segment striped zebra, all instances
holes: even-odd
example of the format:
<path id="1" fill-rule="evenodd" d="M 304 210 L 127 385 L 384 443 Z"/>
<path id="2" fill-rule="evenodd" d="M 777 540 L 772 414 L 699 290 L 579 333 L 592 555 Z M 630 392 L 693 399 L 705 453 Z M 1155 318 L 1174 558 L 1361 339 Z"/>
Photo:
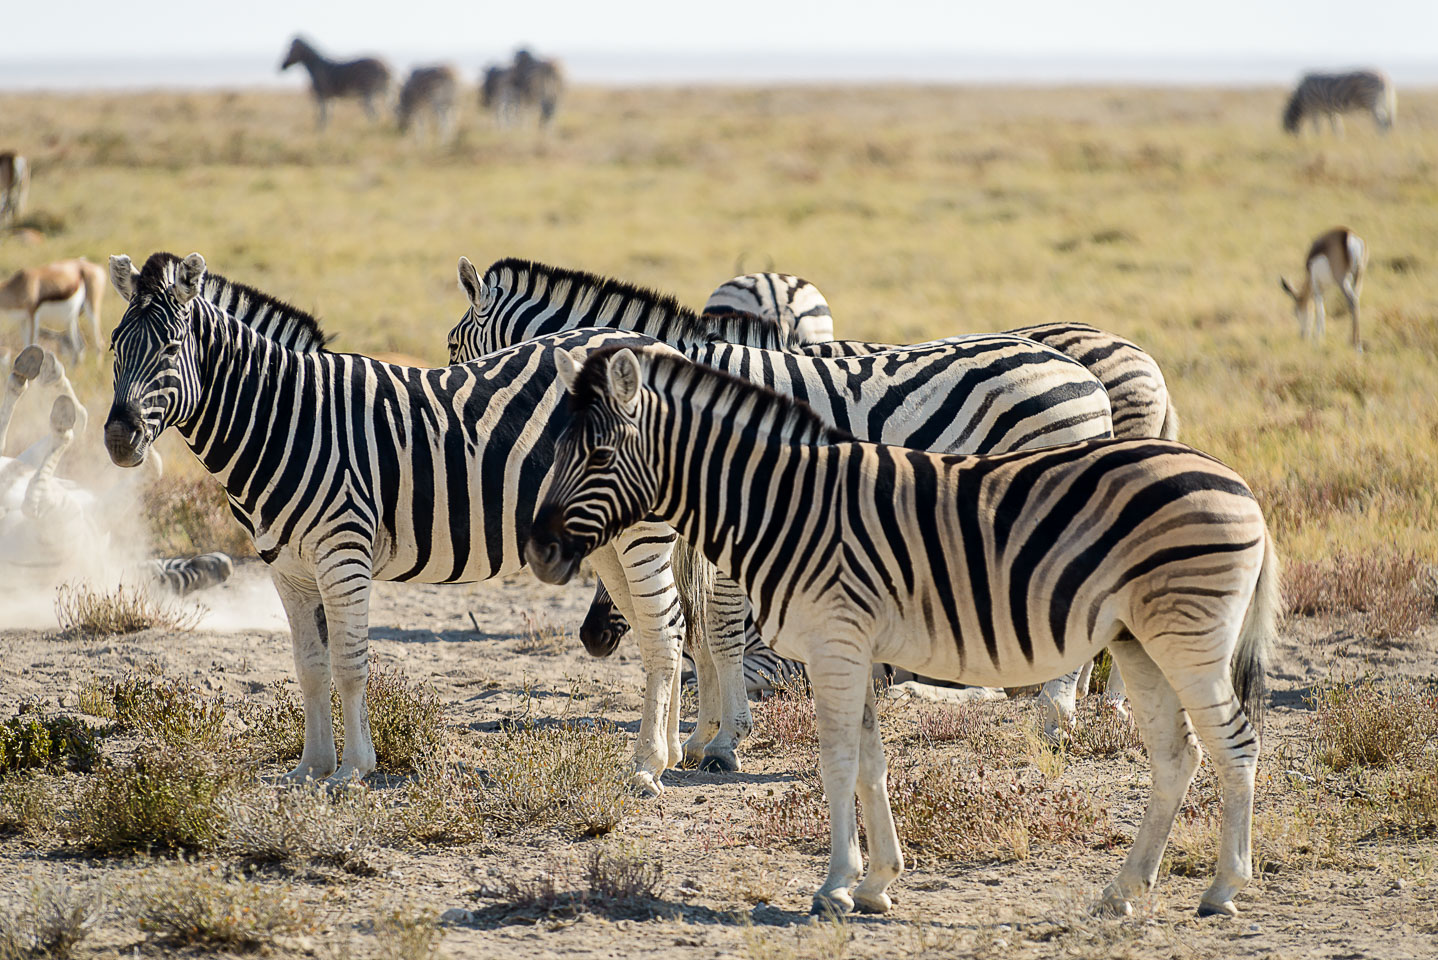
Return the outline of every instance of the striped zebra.
<path id="1" fill-rule="evenodd" d="M 378 118 L 378 106 L 387 99 L 391 85 L 391 72 L 389 66 L 377 58 L 368 57 L 350 61 L 333 61 L 325 57 L 303 38 L 297 36 L 293 39 L 280 68 L 282 72 L 297 64 L 303 66 L 310 75 L 312 91 L 317 106 L 316 127 L 323 130 L 327 123 L 327 106 L 330 99 L 344 97 L 359 98 L 370 121 Z"/>
<path id="2" fill-rule="evenodd" d="M 214 552 L 192 557 L 154 559 L 148 562 L 145 569 L 151 580 L 165 592 L 181 597 L 221 584 L 232 576 L 234 568 L 232 558 L 221 552 Z"/>
<path id="3" fill-rule="evenodd" d="M 516 51 L 513 64 L 509 66 L 489 65 L 483 72 L 480 87 L 480 108 L 494 112 L 499 126 L 506 126 L 513 122 L 520 109 L 533 106 L 538 110 L 540 127 L 545 127 L 552 121 L 563 89 L 563 77 L 558 62 L 536 58 L 526 50 Z"/>
<path id="4" fill-rule="evenodd" d="M 111 258 L 111 278 L 128 307 L 113 334 L 115 395 L 105 428 L 106 448 L 117 466 L 136 466 L 161 432 L 172 426 L 226 491 L 231 508 L 270 570 L 290 622 L 305 713 L 305 747 L 289 779 L 363 777 L 376 766 L 364 697 L 368 668 L 368 604 L 372 581 L 473 582 L 519 569 L 538 490 L 567 412 L 552 364 L 557 347 L 578 351 L 614 343 L 657 346 L 654 340 L 613 331 L 584 331 L 522 345 L 459 368 L 415 369 L 325 350 L 325 335 L 314 318 L 262 293 L 206 272 L 203 257 L 155 254 L 136 272 L 127 256 Z M 672 649 L 675 671 L 682 628 L 666 552 L 641 545 L 675 535 L 657 524 L 618 545 L 635 580 L 624 613 L 633 615 L 646 659 Z M 636 749 L 636 781 L 642 786 L 667 766 L 678 731 L 642 726 Z M 341 699 L 345 736 L 343 763 L 337 765 L 329 693 L 332 676 Z M 600 572 L 620 569 L 617 553 L 595 559 Z M 646 691 L 667 711 L 670 688 Z"/>
<path id="5" fill-rule="evenodd" d="M 1103 895 L 1103 908 L 1126 915 L 1152 889 L 1174 819 L 1207 747 L 1222 786 L 1223 810 L 1216 876 L 1200 901 L 1199 914 L 1237 914 L 1233 899 L 1251 877 L 1252 799 L 1266 689 L 1265 670 L 1279 606 L 1276 556 L 1259 506 L 1237 473 L 1175 441 L 1107 439 L 1000 456 L 943 455 L 855 441 L 802 404 L 748 382 L 668 355 L 622 349 L 595 351 L 583 365 L 556 357 L 575 414 L 560 442 L 525 552 L 534 572 L 547 582 L 566 583 L 585 555 L 643 517 L 664 518 L 742 588 L 777 651 L 807 663 L 814 694 L 821 771 L 832 825 L 828 877 L 813 898 L 814 911 L 889 910 L 887 889 L 904 865 L 887 794 L 886 767 L 869 664 L 889 661 L 921 673 L 988 685 L 1032 683 L 1072 669 L 1107 645 L 1124 670 L 1153 768 L 1153 791 L 1132 850 Z M 863 881 L 854 799 L 863 807 L 870 868 Z"/>
<path id="6" fill-rule="evenodd" d="M 1317 132 L 1320 115 L 1326 115 L 1334 133 L 1342 133 L 1341 113 L 1363 110 L 1371 114 L 1377 127 L 1386 133 L 1396 121 L 1396 93 L 1387 75 L 1370 69 L 1334 74 L 1311 73 L 1304 76 L 1292 92 L 1284 110 L 1282 122 L 1286 133 L 1297 135 L 1304 119 L 1308 118 Z"/>
<path id="7" fill-rule="evenodd" d="M 406 134 L 414 121 L 427 113 L 432 117 L 434 133 L 441 140 L 448 139 L 454 131 L 454 113 L 457 100 L 459 81 L 457 71 L 451 65 L 441 65 L 415 68 L 402 86 L 396 107 L 398 129 L 401 135 Z"/>
<path id="8" fill-rule="evenodd" d="M 777 325 L 785 348 L 833 340 L 832 315 L 827 301 L 813 284 L 797 276 L 769 272 L 737 276 L 719 286 L 709 297 L 704 307 L 704 313 L 735 311 L 752 314 Z"/>
<path id="9" fill-rule="evenodd" d="M 616 327 L 642 333 L 674 346 L 688 357 L 804 399 L 847 428 L 877 440 L 957 452 L 1004 451 L 1111 435 L 1108 398 L 1101 384 L 1078 363 L 1032 340 L 1004 335 L 983 335 L 843 358 L 818 358 L 780 351 L 776 327 L 750 314 L 712 310 L 701 318 L 671 298 L 616 280 L 516 259 L 499 260 L 480 277 L 468 259 L 460 258 L 460 281 L 471 307 L 449 334 L 451 361 L 458 362 L 556 331 L 586 327 Z M 799 668 L 771 656 L 745 657 L 744 649 L 763 651 L 758 631 L 747 623 L 746 601 L 737 586 L 719 577 L 709 592 L 700 584 L 685 584 L 686 595 L 709 595 L 706 637 L 720 659 L 712 666 L 697 658 L 700 717 L 684 755 L 706 769 L 737 770 L 735 747 L 749 729 L 747 693 L 762 672 L 793 677 Z M 602 584 L 580 633 L 587 649 L 601 655 L 610 651 L 623 630 Z M 1058 724 L 1059 706 L 1054 705 L 1050 727 Z M 768 349 L 736 347 L 747 341 Z M 709 712 L 719 702 L 720 717 Z"/>

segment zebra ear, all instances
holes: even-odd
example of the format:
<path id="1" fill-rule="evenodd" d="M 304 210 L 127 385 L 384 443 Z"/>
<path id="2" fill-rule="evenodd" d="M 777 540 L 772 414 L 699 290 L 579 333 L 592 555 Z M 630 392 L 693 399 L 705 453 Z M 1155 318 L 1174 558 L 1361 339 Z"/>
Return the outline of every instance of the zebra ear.
<path id="1" fill-rule="evenodd" d="M 109 260 L 111 282 L 120 297 L 127 302 L 132 298 L 134 291 L 134 285 L 138 272 L 134 267 L 129 257 L 125 255 L 112 255 Z"/>
<path id="2" fill-rule="evenodd" d="M 574 359 L 568 352 L 562 349 L 557 349 L 554 358 L 559 381 L 567 392 L 572 392 L 579 375 L 579 368 Z"/>
<path id="3" fill-rule="evenodd" d="M 206 267 L 204 259 L 198 252 L 189 255 L 182 260 L 178 269 L 174 289 L 175 295 L 181 305 L 187 304 L 199 294 Z"/>
<path id="4" fill-rule="evenodd" d="M 473 306 L 479 306 L 483 287 L 475 266 L 465 257 L 461 256 L 458 265 L 458 273 L 459 283 Z"/>
<path id="5" fill-rule="evenodd" d="M 614 355 L 609 361 L 607 371 L 611 394 L 621 405 L 628 406 L 635 402 L 640 388 L 640 367 L 638 359 L 631 349 L 625 348 Z"/>

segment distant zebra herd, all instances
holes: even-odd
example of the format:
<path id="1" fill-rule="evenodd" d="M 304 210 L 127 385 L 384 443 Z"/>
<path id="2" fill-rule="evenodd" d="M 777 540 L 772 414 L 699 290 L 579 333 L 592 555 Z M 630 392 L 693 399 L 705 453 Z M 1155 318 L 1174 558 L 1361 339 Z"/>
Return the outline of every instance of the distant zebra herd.
<path id="1" fill-rule="evenodd" d="M 702 315 L 663 295 L 595 275 L 509 259 L 480 272 L 462 258 L 458 277 L 470 305 L 449 336 L 453 366 L 427 370 L 329 350 L 317 320 L 273 297 L 209 272 L 203 257 L 154 254 L 137 270 L 126 257 L 111 258 L 111 282 L 128 306 L 114 333 L 114 398 L 103 436 L 113 462 L 135 466 L 171 426 L 219 481 L 270 570 L 291 624 L 305 715 L 304 751 L 289 780 L 362 778 L 376 767 L 365 699 L 372 581 L 471 582 L 531 565 L 544 580 L 567 581 L 586 556 L 639 641 L 647 688 L 634 761 L 635 783 L 657 793 L 665 769 L 686 759 L 732 771 L 750 724 L 743 672 L 746 632 L 804 665 L 815 700 L 832 842 L 829 877 L 815 896 L 815 909 L 884 911 L 902 860 L 888 803 L 869 664 L 888 663 L 918 676 L 995 687 L 1041 683 L 1081 668 L 1106 646 L 1121 669 L 1154 765 L 1153 799 L 1130 856 L 1104 896 L 1104 907 L 1124 913 L 1153 886 L 1171 823 L 1206 746 L 1220 775 L 1224 811 L 1218 870 L 1199 912 L 1227 914 L 1251 873 L 1250 816 L 1267 655 L 1277 607 L 1275 551 L 1251 492 L 1230 469 L 1170 438 L 1178 425 L 1158 365 L 1133 343 L 1087 326 L 1056 324 L 1009 334 L 962 335 L 906 347 L 833 340 L 829 306 L 813 286 L 783 274 L 740 277 L 720 287 Z M 684 644 L 697 662 L 701 715 L 689 743 L 679 743 L 676 680 Z M 853 797 L 866 811 L 870 871 L 862 882 Z M 343 715 L 344 756 L 336 754 L 329 692 L 333 681 Z"/>
<path id="2" fill-rule="evenodd" d="M 303 38 L 295 36 L 279 68 L 282 72 L 298 64 L 308 72 L 317 109 L 316 126 L 322 130 L 327 126 L 329 101 L 342 98 L 359 99 L 369 119 L 378 119 L 380 107 L 390 102 L 393 82 L 392 69 L 380 58 L 368 57 L 347 61 L 330 60 Z M 500 127 L 512 126 L 522 111 L 536 110 L 540 127 L 547 127 L 553 119 L 565 85 L 559 63 L 538 58 L 521 48 L 509 65 L 487 65 L 479 84 L 479 108 L 492 114 Z M 394 105 L 400 134 L 428 121 L 438 138 L 447 139 L 454 133 L 461 81 L 458 70 L 450 64 L 416 66 L 399 89 Z"/>

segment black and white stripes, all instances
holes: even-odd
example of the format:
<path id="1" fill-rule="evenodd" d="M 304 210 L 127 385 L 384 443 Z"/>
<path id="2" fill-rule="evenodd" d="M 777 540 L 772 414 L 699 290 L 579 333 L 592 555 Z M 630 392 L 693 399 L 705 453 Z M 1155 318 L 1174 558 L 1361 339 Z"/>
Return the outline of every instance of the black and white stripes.
<path id="1" fill-rule="evenodd" d="M 1290 134 L 1298 134 L 1304 120 L 1308 119 L 1317 131 L 1321 117 L 1326 117 L 1335 132 L 1341 132 L 1341 114 L 1354 111 L 1369 112 L 1380 130 L 1386 131 L 1392 127 L 1396 119 L 1396 93 L 1388 77 L 1380 71 L 1361 70 L 1334 74 L 1311 73 L 1304 76 L 1291 94 L 1283 112 L 1283 129 Z"/>

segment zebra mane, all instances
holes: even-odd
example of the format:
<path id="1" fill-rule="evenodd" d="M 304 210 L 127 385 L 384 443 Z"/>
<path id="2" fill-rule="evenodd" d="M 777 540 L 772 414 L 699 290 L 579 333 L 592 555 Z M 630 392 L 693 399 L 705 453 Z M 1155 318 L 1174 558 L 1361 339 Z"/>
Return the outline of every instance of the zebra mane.
<path id="1" fill-rule="evenodd" d="M 328 338 L 315 317 L 274 296 L 207 270 L 201 292 L 202 299 L 264 336 L 298 352 L 324 352 Z M 137 290 L 152 294 L 162 291 L 174 283 L 181 258 L 166 252 L 156 252 L 146 260 L 136 284 Z"/>
<path id="2" fill-rule="evenodd" d="M 855 440 L 852 435 L 828 422 L 804 402 L 714 368 L 691 361 L 664 348 L 629 348 L 611 345 L 588 354 L 571 394 L 572 409 L 577 413 L 599 402 L 608 392 L 608 361 L 624 349 L 630 349 L 639 357 L 645 386 L 673 400 L 682 399 L 687 406 L 731 413 L 747 403 L 744 420 L 738 427 L 753 426 L 782 441 L 821 445 Z"/>
<path id="3" fill-rule="evenodd" d="M 784 344 L 778 326 L 744 311 L 730 310 L 701 315 L 680 303 L 677 297 L 624 281 L 584 271 L 554 266 L 518 258 L 505 258 L 492 263 L 481 278 L 485 286 L 500 285 L 512 290 L 519 285 L 532 293 L 542 288 L 542 297 L 552 297 L 555 288 L 568 284 L 566 298 L 574 304 L 582 304 L 586 321 L 592 321 L 596 312 L 612 297 L 621 302 L 643 304 L 639 318 L 662 317 L 665 324 L 662 339 L 680 346 L 700 345 L 720 341 L 773 350 L 783 350 Z"/>

